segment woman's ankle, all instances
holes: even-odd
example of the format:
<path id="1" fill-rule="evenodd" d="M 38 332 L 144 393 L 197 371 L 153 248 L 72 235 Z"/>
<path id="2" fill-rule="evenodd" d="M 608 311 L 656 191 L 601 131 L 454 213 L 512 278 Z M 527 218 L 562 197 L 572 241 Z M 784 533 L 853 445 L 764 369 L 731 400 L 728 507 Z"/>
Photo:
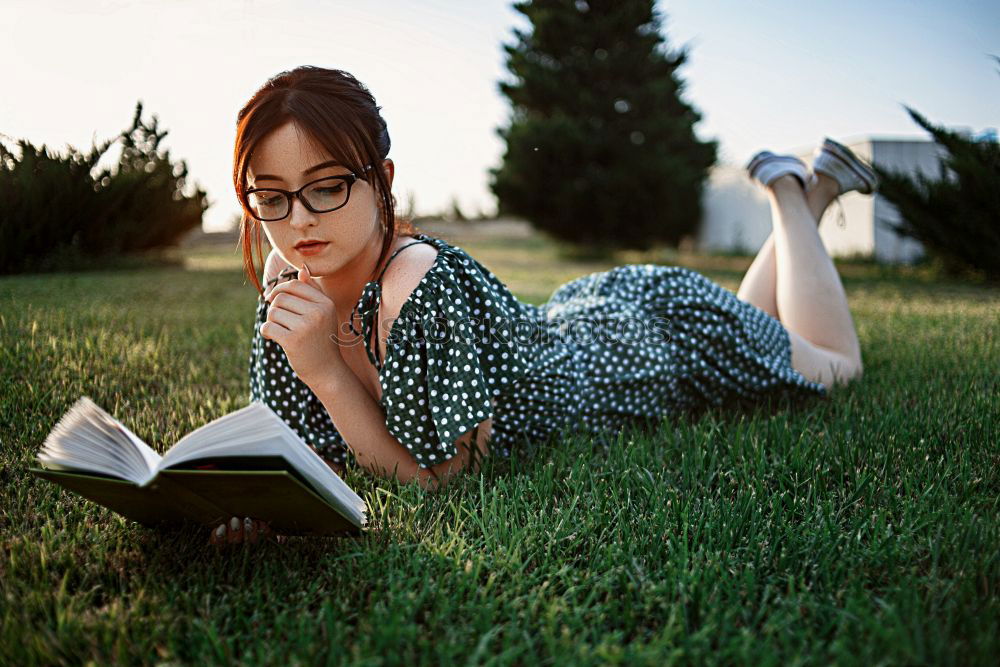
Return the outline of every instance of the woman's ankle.
<path id="1" fill-rule="evenodd" d="M 769 195 L 773 198 L 798 195 L 805 197 L 807 193 L 803 188 L 802 183 L 794 176 L 789 173 L 772 181 L 766 188 Z"/>
<path id="2" fill-rule="evenodd" d="M 804 192 L 802 184 L 797 177 L 791 174 L 786 174 L 777 178 L 766 187 L 771 190 L 778 192 L 785 190 L 796 190 Z"/>
<path id="3" fill-rule="evenodd" d="M 836 198 L 839 192 L 839 184 L 832 178 L 823 174 L 817 174 L 817 181 L 808 191 L 806 197 L 809 207 L 818 224 L 822 221 L 823 216 L 826 210 L 829 206 Z"/>

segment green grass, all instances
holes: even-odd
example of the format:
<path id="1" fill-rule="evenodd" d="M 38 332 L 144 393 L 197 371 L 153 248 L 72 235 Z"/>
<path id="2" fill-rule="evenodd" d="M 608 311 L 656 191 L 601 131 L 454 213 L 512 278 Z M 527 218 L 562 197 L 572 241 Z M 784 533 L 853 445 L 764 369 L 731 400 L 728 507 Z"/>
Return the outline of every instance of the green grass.
<path id="1" fill-rule="evenodd" d="M 206 545 L 207 531 L 150 531 L 25 472 L 53 423 L 81 393 L 89 395 L 161 451 L 184 433 L 247 403 L 246 367 L 255 298 L 232 252 L 194 249 L 185 268 L 163 268 L 0 278 L 0 605 L 0 663 L 312 663 L 611 664 L 731 663 L 994 664 L 1000 645 L 1000 499 L 998 293 L 985 288 L 936 283 L 917 272 L 890 272 L 861 262 L 841 265 L 862 342 L 867 374 L 826 402 L 777 413 L 706 414 L 696 420 L 664 421 L 654 433 L 625 429 L 607 450 L 576 436 L 557 439 L 507 460 L 488 459 L 482 474 L 466 476 L 436 495 L 349 471 L 346 479 L 371 505 L 371 534 L 356 540 L 292 538 L 285 544 L 217 553 Z M 465 245 L 527 301 L 541 302 L 558 283 L 606 265 L 582 262 L 555 264 L 556 250 L 541 241 Z M 749 259 L 677 257 L 733 290 Z"/>

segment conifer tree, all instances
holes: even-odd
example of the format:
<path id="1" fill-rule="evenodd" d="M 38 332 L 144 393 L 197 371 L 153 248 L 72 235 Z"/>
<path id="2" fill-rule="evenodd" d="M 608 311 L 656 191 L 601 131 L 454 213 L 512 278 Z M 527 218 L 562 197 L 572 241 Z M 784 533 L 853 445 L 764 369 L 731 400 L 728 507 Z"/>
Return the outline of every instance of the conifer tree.
<path id="1" fill-rule="evenodd" d="M 939 175 L 911 174 L 873 165 L 880 181 L 879 194 L 896 206 L 901 218 L 899 223 L 888 222 L 884 223 L 899 235 L 913 238 L 921 242 L 928 254 L 937 260 L 945 273 L 958 276 L 979 274 L 992 282 L 1000 282 L 1000 144 L 993 140 L 977 140 L 933 123 L 913 108 L 903 105 L 911 118 L 929 133 L 946 154 L 939 162 Z"/>
<path id="2" fill-rule="evenodd" d="M 662 17 L 655 11 L 652 0 L 525 0 L 513 5 L 532 22 L 531 31 L 514 30 L 515 42 L 504 46 L 513 80 L 499 83 L 499 89 L 511 101 L 512 113 L 508 125 L 497 132 L 507 143 L 501 166 L 491 170 L 491 187 L 499 202 L 499 213 L 521 216 L 556 238 L 589 246 L 645 249 L 658 242 L 674 245 L 697 230 L 701 214 L 701 197 L 704 180 L 716 157 L 717 141 L 698 141 L 692 127 L 702 116 L 680 97 L 684 86 L 676 71 L 687 60 L 687 51 L 669 52 L 660 31 Z"/>

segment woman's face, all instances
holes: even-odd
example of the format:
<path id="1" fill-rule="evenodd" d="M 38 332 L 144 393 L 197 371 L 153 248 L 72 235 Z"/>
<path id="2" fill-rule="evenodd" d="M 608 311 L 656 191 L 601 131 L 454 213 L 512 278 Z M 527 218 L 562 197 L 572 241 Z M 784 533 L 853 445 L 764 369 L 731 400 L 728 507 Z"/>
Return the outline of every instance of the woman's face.
<path id="1" fill-rule="evenodd" d="M 290 213 L 283 220 L 260 222 L 271 245 L 288 264 L 299 267 L 306 261 L 313 276 L 328 276 L 359 262 L 365 263 L 372 252 L 371 265 L 377 258 L 381 242 L 381 227 L 374 187 L 359 177 L 351 187 L 348 203 L 338 209 L 324 213 L 314 213 L 308 210 L 297 197 L 293 197 Z M 350 168 L 337 164 L 326 164 L 334 161 L 332 156 L 312 144 L 293 122 L 289 121 L 273 131 L 260 142 L 250 159 L 248 170 L 248 188 L 276 187 L 293 192 L 307 183 L 323 177 L 350 173 Z M 327 243 L 310 252 L 296 248 L 296 243 L 305 239 L 323 241 Z M 391 187 L 393 172 L 392 160 L 385 159 L 382 166 Z M 362 174 L 372 181 L 372 171 Z"/>

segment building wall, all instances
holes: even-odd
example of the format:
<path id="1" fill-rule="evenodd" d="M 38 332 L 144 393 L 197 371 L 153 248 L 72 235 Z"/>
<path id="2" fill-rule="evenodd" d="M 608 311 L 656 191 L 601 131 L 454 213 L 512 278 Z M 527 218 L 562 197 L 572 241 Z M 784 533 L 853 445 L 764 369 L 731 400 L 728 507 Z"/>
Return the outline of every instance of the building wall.
<path id="1" fill-rule="evenodd" d="M 700 249 L 708 251 L 719 251 L 756 252 L 771 232 L 771 218 L 769 202 L 763 190 L 750 181 L 742 167 L 730 165 L 718 165 L 710 171 L 708 182 L 703 192 L 703 215 L 696 245 Z"/>
<path id="2" fill-rule="evenodd" d="M 933 141 L 914 140 L 874 141 L 875 158 L 876 164 L 886 169 L 905 172 L 912 174 L 921 173 L 930 178 L 936 179 L 941 177 L 940 168 L 940 160 L 947 155 L 946 151 Z M 874 199 L 873 222 L 873 232 L 875 240 L 876 260 L 890 262 L 913 262 L 924 255 L 923 245 L 913 239 L 898 236 L 886 223 L 899 223 L 900 217 L 897 208 L 882 197 L 876 195 Z"/>

